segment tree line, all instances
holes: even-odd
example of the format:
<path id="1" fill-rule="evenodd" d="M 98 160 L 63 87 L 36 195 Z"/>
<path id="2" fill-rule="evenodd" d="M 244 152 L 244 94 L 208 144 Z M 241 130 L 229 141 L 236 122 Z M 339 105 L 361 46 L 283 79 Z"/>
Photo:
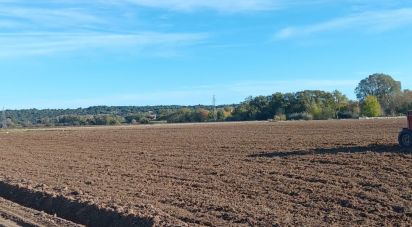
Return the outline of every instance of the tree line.
<path id="1" fill-rule="evenodd" d="M 136 124 L 144 124 L 160 122 L 176 123 L 193 122 L 232 121 L 273 120 L 277 121 L 294 120 L 350 119 L 351 118 L 401 115 L 412 109 L 412 90 L 403 90 L 400 82 L 393 79 L 390 75 L 382 74 L 373 74 L 362 80 L 354 91 L 358 100 L 351 100 L 339 91 L 330 92 L 318 90 L 309 90 L 287 93 L 277 92 L 271 95 L 253 97 L 249 97 L 239 104 L 216 106 L 209 105 L 187 106 L 121 106 L 115 107 L 101 106 L 73 109 L 51 109 L 39 110 L 35 109 L 19 110 L 6 110 L 6 119 L 2 120 L 1 125 L 7 124 L 7 127 L 29 127 L 62 126 L 103 125 Z"/>
<path id="2" fill-rule="evenodd" d="M 337 119 L 342 119 L 363 117 L 396 116 L 405 114 L 408 110 L 412 110 L 412 90 L 402 90 L 401 82 L 393 79 L 390 75 L 382 74 L 373 74 L 360 81 L 355 90 L 357 100 L 350 100 L 343 94 L 339 91 L 328 92 L 316 90 L 309 90 L 292 93 L 277 93 L 267 96 L 249 97 L 234 110 L 231 120 L 264 120 L 268 119 L 281 120 L 314 120 Z"/>

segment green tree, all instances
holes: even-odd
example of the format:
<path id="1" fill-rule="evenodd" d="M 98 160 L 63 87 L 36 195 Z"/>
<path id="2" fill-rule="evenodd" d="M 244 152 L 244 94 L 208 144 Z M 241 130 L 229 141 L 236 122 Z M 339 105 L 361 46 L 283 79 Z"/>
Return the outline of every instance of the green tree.
<path id="1" fill-rule="evenodd" d="M 381 115 L 381 106 L 376 96 L 374 96 L 370 95 L 366 97 L 363 102 L 363 107 L 362 111 L 363 115 L 367 116 L 368 117 L 377 117 Z"/>
<path id="2" fill-rule="evenodd" d="M 357 98 L 362 102 L 369 96 L 371 95 L 376 97 L 383 108 L 386 112 L 390 113 L 394 113 L 394 110 L 391 104 L 396 96 L 401 93 L 401 82 L 394 80 L 390 75 L 384 74 L 373 74 L 366 78 L 361 81 L 355 91 Z"/>
<path id="3" fill-rule="evenodd" d="M 258 96 L 250 100 L 249 104 L 252 118 L 254 119 L 252 120 L 265 120 L 270 119 L 272 118 L 274 114 L 271 113 L 271 110 L 269 106 L 269 97 L 265 96 Z"/>
<path id="4" fill-rule="evenodd" d="M 225 111 L 223 109 L 219 109 L 217 112 L 217 120 L 220 121 L 224 121 L 226 120 Z"/>
<path id="5" fill-rule="evenodd" d="M 360 106 L 358 101 L 348 101 L 348 105 L 342 108 L 338 113 L 338 118 L 341 119 L 346 119 L 357 118 L 359 117 L 361 112 L 360 110 Z"/>
<path id="6" fill-rule="evenodd" d="M 334 104 L 333 102 L 333 107 L 336 113 L 335 118 L 339 118 L 339 114 L 348 109 L 349 105 L 349 99 L 343 94 L 340 91 L 336 90 L 332 92 L 333 98 Z"/>
<path id="7" fill-rule="evenodd" d="M 285 113 L 286 102 L 285 97 L 282 93 L 278 92 L 274 94 L 271 97 L 269 105 L 273 115 L 278 116 L 284 115 Z"/>
<path id="8" fill-rule="evenodd" d="M 396 112 L 399 114 L 404 114 L 409 111 L 412 110 L 412 91 L 410 90 L 404 90 L 402 94 L 398 95 L 395 99 L 394 106 L 395 109 L 396 107 Z"/>
<path id="9" fill-rule="evenodd" d="M 125 117 L 126 124 L 127 123 L 131 124 L 133 123 L 140 122 L 140 120 L 144 118 L 142 114 L 132 114 L 134 115 L 129 115 Z"/>
<path id="10" fill-rule="evenodd" d="M 192 113 L 192 121 L 197 122 L 204 122 L 208 121 L 209 117 L 209 113 L 211 113 L 207 110 L 203 109 L 198 109 L 193 112 Z"/>

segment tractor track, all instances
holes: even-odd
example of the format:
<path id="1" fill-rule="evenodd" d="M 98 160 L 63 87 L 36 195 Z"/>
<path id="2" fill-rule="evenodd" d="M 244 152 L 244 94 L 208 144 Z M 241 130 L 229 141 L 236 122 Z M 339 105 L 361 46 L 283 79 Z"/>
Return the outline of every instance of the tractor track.
<path id="1" fill-rule="evenodd" d="M 40 211 L 28 208 L 4 199 L 0 197 L 0 226 L 11 227 L 21 226 L 26 227 L 41 227 L 45 226 L 50 227 L 78 227 L 82 226 L 66 220 L 45 213 Z"/>
<path id="2" fill-rule="evenodd" d="M 121 214 L 116 211 L 98 207 L 97 205 L 91 204 L 86 201 L 79 201 L 70 199 L 63 196 L 58 196 L 34 189 L 0 180 L 0 226 L 61 226 L 63 227 L 74 226 L 153 226 L 151 218 L 144 218 L 137 216 L 126 216 Z"/>

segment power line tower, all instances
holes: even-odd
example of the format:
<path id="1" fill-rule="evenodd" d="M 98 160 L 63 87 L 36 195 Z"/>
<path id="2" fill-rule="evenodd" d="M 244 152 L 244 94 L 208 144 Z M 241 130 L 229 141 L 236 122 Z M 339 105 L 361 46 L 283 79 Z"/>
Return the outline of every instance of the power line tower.
<path id="1" fill-rule="evenodd" d="M 213 105 L 213 111 L 214 121 L 217 122 L 217 114 L 216 101 L 216 97 L 214 94 L 212 99 Z"/>
<path id="2" fill-rule="evenodd" d="M 5 108 L 3 106 L 2 117 L 2 127 L 3 129 L 7 129 L 7 121 Z"/>

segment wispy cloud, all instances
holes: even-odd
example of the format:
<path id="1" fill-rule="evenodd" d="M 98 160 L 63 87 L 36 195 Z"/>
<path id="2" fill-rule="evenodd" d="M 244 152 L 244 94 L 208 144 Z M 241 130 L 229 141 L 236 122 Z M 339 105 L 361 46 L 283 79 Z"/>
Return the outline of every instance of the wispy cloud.
<path id="1" fill-rule="evenodd" d="M 237 13 L 245 12 L 283 10 L 283 9 L 296 8 L 304 6 L 339 4 L 345 3 L 346 4 L 360 3 L 365 4 L 376 3 L 376 1 L 386 1 L 384 0 L 365 0 L 361 1 L 355 0 L 309 0 L 311 1 L 305 0 L 113 0 L 104 2 L 114 4 L 125 4 L 123 3 L 134 4 L 140 6 L 163 9 L 163 10 L 184 11 L 210 10 L 222 12 Z M 105 1 L 103 0 L 99 2 Z"/>
<path id="2" fill-rule="evenodd" d="M 199 9 L 208 9 L 220 11 L 232 12 L 247 11 L 251 11 L 270 10 L 284 5 L 286 1 L 280 0 L 218 0 L 125 0 L 125 1 L 138 5 L 142 6 L 159 8 L 173 10 L 185 11 L 189 11 Z"/>
<path id="3" fill-rule="evenodd" d="M 33 5 L 37 5 L 45 3 L 56 5 L 74 7 L 107 6 L 107 5 L 116 7 L 117 6 L 132 5 L 144 7 L 155 8 L 166 10 L 180 11 L 207 10 L 212 10 L 226 12 L 260 11 L 265 10 L 269 10 L 283 8 L 287 6 L 296 5 L 297 3 L 306 5 L 305 0 L 92 0 L 88 1 L 78 0 L 61 0 L 57 3 L 52 0 L 41 0 L 30 4 Z M 0 4 L 12 5 L 15 4 L 21 4 L 26 1 L 21 0 L 0 0 Z M 318 0 L 313 2 L 318 2 Z"/>
<path id="4" fill-rule="evenodd" d="M 293 26 L 284 28 L 275 34 L 275 39 L 284 39 L 303 36 L 306 36 L 318 33 L 334 31 L 353 30 L 357 30 L 365 32 L 383 32 L 394 29 L 407 26 L 412 25 L 412 8 L 402 8 L 402 9 L 379 11 L 364 12 L 330 20 L 320 23 L 303 26 Z"/>
<path id="5" fill-rule="evenodd" d="M 2 34 L 0 37 L 0 57 L 9 57 L 39 55 L 48 55 L 60 52 L 67 52 L 82 49 L 107 50 L 121 50 L 127 52 L 129 48 L 133 47 L 133 54 L 139 54 L 134 51 L 137 51 L 159 55 L 172 51 L 179 47 L 191 45 L 207 38 L 208 34 L 194 33 L 147 33 L 125 34 L 85 33 L 41 33 L 11 34 Z"/>
<path id="6" fill-rule="evenodd" d="M 88 12 L 85 12 L 78 8 L 70 8 L 52 9 L 42 8 L 20 7 L 0 7 L 0 16 L 5 17 L 12 18 L 20 20 L 27 20 L 33 22 L 51 22 L 51 24 L 61 23 L 65 20 L 65 24 L 72 23 L 72 24 L 80 22 L 91 23 L 101 22 L 102 20 Z M 49 24 L 44 24 L 42 25 L 46 26 Z"/>
<path id="7" fill-rule="evenodd" d="M 210 10 L 222 12 L 247 12 L 260 11 L 277 10 L 310 5 L 331 4 L 331 0 L 313 0 L 309 1 L 305 0 L 91 0 L 87 1 L 79 0 L 60 0 L 59 3 L 74 6 L 102 6 L 106 5 L 115 6 L 133 5 L 142 7 L 155 8 L 164 10 L 179 11 L 185 11 Z M 24 0 L 0 0 L 0 3 L 19 3 L 24 2 Z M 46 2 L 56 4 L 56 2 L 52 0 L 41 0 L 37 2 L 45 3 Z M 334 0 L 333 3 L 337 3 L 351 1 L 357 1 L 355 0 Z M 369 2 L 373 0 L 364 0 L 364 2 Z"/>
<path id="8" fill-rule="evenodd" d="M 70 52 L 83 53 L 89 50 L 102 50 L 119 51 L 136 55 L 163 56 L 177 55 L 180 48 L 198 44 L 209 37 L 207 33 L 190 32 L 157 31 L 148 27 L 140 28 L 135 21 L 124 15 L 128 12 L 121 7 L 117 8 L 107 4 L 112 1 L 108 1 L 104 4 L 97 0 L 86 2 L 75 0 L 62 0 L 57 3 L 49 0 L 40 0 L 32 3 L 28 3 L 18 0 L 0 0 L 0 58 L 26 56 L 49 55 L 64 52 Z"/>
<path id="9" fill-rule="evenodd" d="M 155 22 L 128 15 L 137 13 L 143 7 L 175 11 L 185 11 L 210 10 L 222 12 L 249 12 L 282 9 L 307 5 L 330 4 L 331 0 L 315 0 L 311 1 L 301 0 L 92 0 L 88 1 L 78 0 L 61 0 L 57 1 L 49 0 L 28 1 L 22 0 L 0 0 L 0 57 L 54 54 L 83 49 L 104 49 L 123 48 L 128 51 L 133 47 L 138 51 L 144 49 L 159 55 L 170 55 L 177 51 L 178 47 L 190 46 L 210 38 L 208 30 L 204 33 L 167 29 L 160 28 Z M 403 9 L 399 10 L 362 13 L 302 27 L 288 27 L 275 34 L 277 39 L 282 39 L 334 30 L 351 29 L 356 27 L 379 31 L 391 29 L 398 26 L 404 26 L 412 23 L 412 9 Z M 340 3 L 347 1 L 353 3 L 359 0 L 334 0 Z M 371 2 L 371 0 L 365 0 L 364 2 Z M 228 45 L 224 43 L 219 45 Z"/>

